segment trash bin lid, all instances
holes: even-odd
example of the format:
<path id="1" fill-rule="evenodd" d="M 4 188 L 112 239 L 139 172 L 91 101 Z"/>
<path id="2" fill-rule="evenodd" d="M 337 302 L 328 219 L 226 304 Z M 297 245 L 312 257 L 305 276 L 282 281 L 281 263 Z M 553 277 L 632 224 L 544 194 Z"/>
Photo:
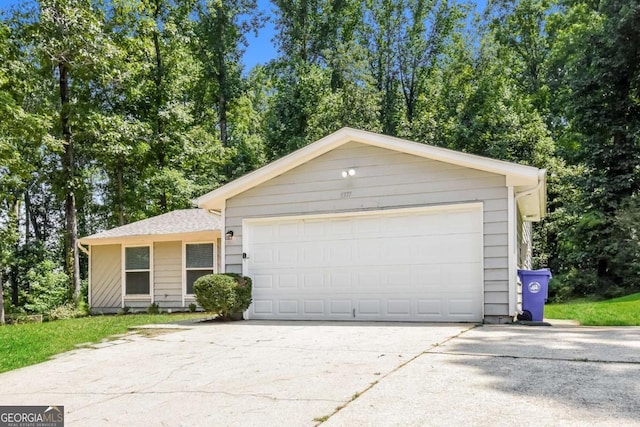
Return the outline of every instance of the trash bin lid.
<path id="1" fill-rule="evenodd" d="M 540 276 L 547 277 L 551 278 L 552 276 L 550 269 L 546 268 L 542 269 L 532 270 L 522 269 L 518 269 L 517 274 L 520 276 L 526 275 L 527 276 Z"/>

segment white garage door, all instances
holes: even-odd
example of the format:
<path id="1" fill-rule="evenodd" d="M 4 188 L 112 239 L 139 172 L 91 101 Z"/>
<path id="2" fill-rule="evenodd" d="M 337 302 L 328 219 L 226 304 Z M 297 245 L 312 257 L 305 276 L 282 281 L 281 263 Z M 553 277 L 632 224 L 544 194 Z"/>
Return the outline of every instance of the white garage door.
<path id="1" fill-rule="evenodd" d="M 245 220 L 245 274 L 253 278 L 253 301 L 248 314 L 253 319 L 364 320 L 397 321 L 480 321 L 482 317 L 483 290 L 482 255 L 482 217 L 480 204 L 459 206 L 378 212 L 354 215 Z"/>

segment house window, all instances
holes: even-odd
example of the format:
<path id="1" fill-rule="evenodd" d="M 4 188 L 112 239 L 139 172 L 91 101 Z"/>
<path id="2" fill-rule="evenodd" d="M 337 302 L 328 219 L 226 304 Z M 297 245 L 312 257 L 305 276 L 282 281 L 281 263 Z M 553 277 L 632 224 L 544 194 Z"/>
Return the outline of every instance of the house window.
<path id="1" fill-rule="evenodd" d="M 125 248 L 125 287 L 127 295 L 149 295 L 150 291 L 150 246 L 143 246 L 141 247 L 129 247 Z"/>
<path id="2" fill-rule="evenodd" d="M 200 243 L 196 244 L 186 244 L 186 294 L 194 294 L 193 285 L 196 280 L 202 276 L 214 273 L 214 247 L 213 243 Z"/>

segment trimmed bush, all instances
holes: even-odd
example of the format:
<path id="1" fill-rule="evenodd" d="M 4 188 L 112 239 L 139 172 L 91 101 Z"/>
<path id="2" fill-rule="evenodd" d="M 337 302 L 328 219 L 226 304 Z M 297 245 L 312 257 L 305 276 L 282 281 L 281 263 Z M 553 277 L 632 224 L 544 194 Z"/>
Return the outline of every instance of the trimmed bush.
<path id="1" fill-rule="evenodd" d="M 238 275 L 228 274 L 214 274 L 201 277 L 194 282 L 194 292 L 198 303 L 204 310 L 217 313 L 222 319 L 230 319 L 234 314 L 239 313 L 247 309 L 251 302 L 251 280 Z"/>
<path id="2" fill-rule="evenodd" d="M 225 273 L 223 274 L 233 278 L 236 282 L 238 286 L 236 291 L 238 299 L 238 305 L 243 308 L 238 311 L 243 311 L 248 308 L 252 301 L 252 279 L 246 276 L 242 276 L 236 273 Z"/>

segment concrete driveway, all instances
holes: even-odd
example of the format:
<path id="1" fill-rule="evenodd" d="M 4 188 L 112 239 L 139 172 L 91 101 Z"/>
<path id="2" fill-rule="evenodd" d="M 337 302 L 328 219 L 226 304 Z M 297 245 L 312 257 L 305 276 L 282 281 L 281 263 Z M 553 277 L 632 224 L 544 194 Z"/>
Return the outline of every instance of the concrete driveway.
<path id="1" fill-rule="evenodd" d="M 114 341 L 63 354 L 51 361 L 0 375 L 0 404 L 65 405 L 66 425 L 311 426 L 323 422 L 322 426 L 422 426 L 429 425 L 514 426 L 582 425 L 640 426 L 640 328 L 604 328 L 453 325 L 250 321 L 193 325 L 183 329 L 147 335 L 131 334 Z"/>

